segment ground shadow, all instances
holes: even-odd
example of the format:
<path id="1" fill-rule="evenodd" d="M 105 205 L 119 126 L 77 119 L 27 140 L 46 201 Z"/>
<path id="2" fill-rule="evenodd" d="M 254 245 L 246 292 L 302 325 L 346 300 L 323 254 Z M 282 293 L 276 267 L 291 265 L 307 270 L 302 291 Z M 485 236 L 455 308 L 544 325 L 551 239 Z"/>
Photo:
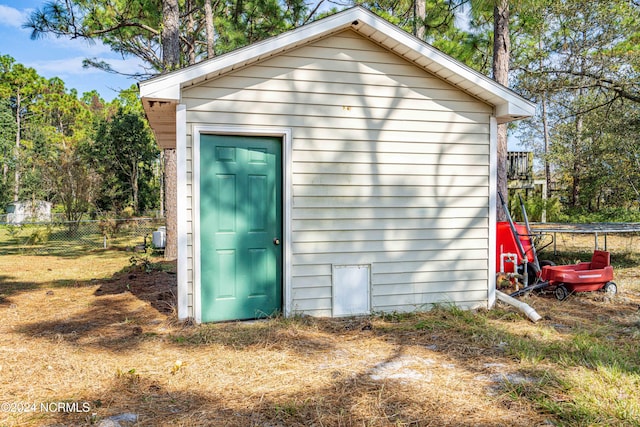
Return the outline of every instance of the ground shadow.
<path id="1" fill-rule="evenodd" d="M 206 394 L 196 388 L 178 391 L 166 385 L 165 379 L 133 371 L 116 373 L 111 381 L 99 386 L 96 392 L 71 398 L 63 393 L 50 397 L 54 401 L 77 403 L 70 411 L 56 411 L 46 414 L 37 414 L 38 421 L 46 420 L 48 424 L 59 423 L 68 426 L 97 424 L 112 417 L 135 420 L 120 425 L 152 426 L 167 425 L 212 426 L 217 425 L 245 427 L 250 426 L 363 426 L 378 427 L 394 425 L 411 426 L 498 426 L 502 425 L 529 426 L 533 420 L 511 417 L 507 420 L 498 418 L 482 418 L 471 411 L 453 407 L 436 389 L 427 395 L 412 395 L 412 388 L 398 381 L 380 381 L 370 378 L 375 367 L 352 376 L 336 373 L 334 381 L 328 384 L 314 384 L 303 392 L 299 390 L 266 392 L 261 394 L 252 393 L 251 389 L 239 386 L 231 390 L 221 388 L 219 392 Z M 381 363 L 389 364 L 403 355 L 400 348 Z M 17 414 L 16 420 L 33 421 L 34 414 Z M 213 374 L 204 370 L 200 374 L 208 379 Z"/>
<path id="2" fill-rule="evenodd" d="M 19 332 L 29 337 L 34 337 L 81 346 L 91 347 L 114 352 L 120 352 L 133 349 L 143 340 L 151 334 L 153 329 L 159 324 L 170 321 L 174 315 L 176 304 L 176 285 L 175 262 L 149 263 L 126 268 L 114 274 L 111 278 L 78 282 L 74 281 L 71 287 L 68 281 L 47 283 L 45 293 L 39 297 L 45 299 L 49 298 L 50 302 L 43 301 L 46 307 L 58 303 L 52 299 L 67 291 L 82 288 L 97 288 L 93 293 L 95 297 L 84 310 L 68 315 L 58 315 L 52 320 L 45 320 L 28 323 L 17 328 Z M 41 285 L 20 283 L 12 287 L 12 293 L 41 288 Z M 58 305 L 59 312 L 64 313 L 70 311 Z"/>
<path id="3" fill-rule="evenodd" d="M 13 277 L 8 275 L 0 275 L 0 306 L 12 304 L 11 296 L 21 292 L 23 292 L 39 288 L 39 284 L 35 283 L 27 282 L 12 282 Z"/>
<path id="4" fill-rule="evenodd" d="M 139 425 L 181 424 L 196 425 L 389 425 L 531 425 L 532 419 L 480 419 L 472 413 L 439 411 L 447 406 L 446 393 L 417 394 L 401 379 L 372 377 L 381 366 L 401 362 L 408 353 L 427 350 L 450 360 L 455 367 L 474 377 L 488 376 L 490 389 L 478 389 L 477 393 L 496 396 L 488 399 L 497 411 L 517 407 L 516 414 L 532 413 L 549 420 L 588 424 L 599 418 L 598 407 L 576 406 L 562 370 L 588 369 L 596 372 L 602 368 L 615 370 L 624 374 L 637 375 L 640 371 L 637 361 L 638 300 L 622 298 L 612 302 L 597 293 L 575 295 L 562 303 L 546 295 L 531 296 L 527 299 L 545 318 L 533 327 L 519 312 L 509 307 L 479 314 L 450 307 L 438 307 L 426 314 L 390 313 L 378 316 L 336 319 L 303 317 L 203 325 L 177 324 L 174 313 L 154 307 L 154 302 L 175 306 L 175 294 L 170 291 L 175 284 L 174 265 L 168 264 L 153 271 L 146 271 L 144 266 L 124 270 L 107 279 L 83 284 L 97 286 L 92 303 L 84 310 L 65 319 L 30 323 L 18 331 L 26 336 L 67 343 L 73 346 L 116 353 L 133 352 L 146 340 L 161 340 L 161 345 L 189 352 L 223 347 L 247 354 L 267 350 L 299 358 L 312 357 L 329 360 L 335 355 L 336 344 L 373 337 L 395 349 L 386 359 L 358 368 L 332 368 L 332 380 L 312 384 L 303 392 L 266 392 L 262 395 L 209 396 L 195 390 L 176 391 L 149 377 L 133 372 L 120 373 L 102 394 L 84 397 L 89 401 L 102 405 L 97 412 L 100 418 L 124 412 L 134 412 L 139 415 Z M 158 321 L 171 322 L 168 334 L 161 338 L 151 332 Z M 87 414 L 69 414 L 60 419 L 80 423 Z M 147 307 L 131 306 L 132 294 Z M 541 360 L 540 367 L 531 367 L 526 360 Z M 613 424 L 624 425 L 629 419 L 610 419 Z M 503 372 L 495 372 L 488 366 L 505 365 Z M 513 333 L 514 326 L 533 333 Z M 307 380 L 303 372 L 292 372 L 303 380 Z M 212 375 L 208 367 L 201 372 L 202 376 Z M 545 369 L 549 364 L 556 365 L 557 369 Z M 226 375 L 223 369 L 214 375 Z"/>
<path id="5" fill-rule="evenodd" d="M 171 314 L 175 312 L 177 290 L 176 261 L 165 261 L 154 263 L 142 260 L 141 264 L 134 267 L 129 267 L 117 273 L 112 278 L 97 282 L 101 286 L 93 293 L 97 297 L 108 295 L 114 295 L 129 292 L 141 300 L 146 301 L 160 313 Z"/>

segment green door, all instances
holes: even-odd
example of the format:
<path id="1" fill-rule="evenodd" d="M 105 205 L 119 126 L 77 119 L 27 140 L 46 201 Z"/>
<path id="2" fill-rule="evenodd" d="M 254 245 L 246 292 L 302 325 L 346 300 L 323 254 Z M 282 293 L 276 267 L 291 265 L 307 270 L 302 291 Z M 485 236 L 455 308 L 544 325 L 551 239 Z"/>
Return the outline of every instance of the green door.
<path id="1" fill-rule="evenodd" d="M 250 319 L 268 316 L 281 310 L 282 302 L 282 230 L 281 139 L 273 137 L 254 137 L 219 135 L 202 135 L 200 145 L 200 208 L 201 318 L 203 322 Z"/>

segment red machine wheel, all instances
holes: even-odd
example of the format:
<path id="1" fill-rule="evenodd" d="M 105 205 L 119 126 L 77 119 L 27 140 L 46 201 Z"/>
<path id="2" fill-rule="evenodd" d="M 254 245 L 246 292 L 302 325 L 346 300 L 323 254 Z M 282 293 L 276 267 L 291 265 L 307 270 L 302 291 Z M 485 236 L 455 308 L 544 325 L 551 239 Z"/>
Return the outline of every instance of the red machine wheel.
<path id="1" fill-rule="evenodd" d="M 603 290 L 606 293 L 610 296 L 612 296 L 616 295 L 617 291 L 617 285 L 613 282 L 608 282 L 604 285 Z"/>
<path id="2" fill-rule="evenodd" d="M 558 300 L 562 301 L 566 299 L 568 297 L 569 293 L 568 289 L 563 285 L 561 284 L 556 287 L 555 291 L 555 295 Z"/>

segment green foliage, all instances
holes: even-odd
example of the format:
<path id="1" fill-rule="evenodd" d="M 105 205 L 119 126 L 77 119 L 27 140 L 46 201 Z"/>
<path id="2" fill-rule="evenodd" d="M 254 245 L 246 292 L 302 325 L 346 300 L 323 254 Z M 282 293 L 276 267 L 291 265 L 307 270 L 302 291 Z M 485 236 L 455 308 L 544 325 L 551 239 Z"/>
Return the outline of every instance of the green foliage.
<path id="1" fill-rule="evenodd" d="M 34 142 L 30 132 L 36 129 L 30 125 L 39 122 L 39 117 L 33 114 L 34 106 L 42 102 L 41 94 L 45 79 L 38 75 L 34 69 L 15 62 L 14 58 L 3 54 L 0 58 L 0 95 L 5 101 L 3 121 L 8 127 L 2 131 L 7 143 L 2 145 L 2 188 L 4 192 L 0 199 L 7 200 L 23 199 L 36 197 L 33 191 L 38 189 L 33 187 L 23 188 L 24 176 L 37 168 L 36 161 L 33 156 L 34 148 Z M 8 106 L 13 124 L 9 125 L 9 113 Z M 8 138 L 11 138 L 12 143 L 8 145 Z"/>
<path id="2" fill-rule="evenodd" d="M 521 195 L 529 222 L 538 222 L 542 221 L 542 216 L 545 212 L 547 222 L 559 222 L 561 218 L 561 204 L 559 198 L 552 198 L 544 199 L 540 193 L 534 193 L 527 196 L 522 196 L 519 192 L 515 192 L 509 196 L 509 210 L 514 221 L 520 222 L 524 221 L 520 200 Z"/>
<path id="3" fill-rule="evenodd" d="M 0 99 L 0 164 L 3 168 L 3 172 L 15 168 L 15 159 L 13 155 L 13 147 L 15 144 L 17 126 L 8 99 Z M 3 211 L 5 206 L 11 201 L 10 194 L 10 185 L 4 173 L 0 182 L 0 212 Z"/>
<path id="4" fill-rule="evenodd" d="M 437 306 L 429 312 L 405 319 L 397 324 L 386 324 L 385 331 L 392 335 L 394 331 L 416 330 L 425 332 L 427 337 L 446 337 L 446 341 L 479 348 L 477 357 L 498 360 L 502 358 L 514 360 L 519 367 L 518 374 L 506 373 L 498 385 L 502 397 L 522 404 L 527 401 L 545 412 L 560 425 L 637 425 L 638 403 L 635 397 L 640 379 L 640 366 L 637 347 L 637 334 L 628 328 L 628 322 L 637 321 L 637 315 L 623 309 L 614 316 L 606 316 L 607 310 L 586 313 L 570 319 L 570 326 L 560 329 L 559 325 L 571 317 L 557 313 L 549 323 L 541 322 L 530 328 L 527 320 L 513 308 L 505 309 L 498 307 L 486 312 L 474 312 Z M 383 329 L 377 323 L 376 330 Z M 441 344 L 436 344 L 440 352 Z M 621 398 L 625 403 L 618 404 Z"/>
<path id="5" fill-rule="evenodd" d="M 123 113 L 132 114 L 140 116 L 144 116 L 144 110 L 140 100 L 138 87 L 134 84 L 128 88 L 121 91 L 118 97 L 113 101 L 109 107 L 113 107 L 114 109 L 112 113 L 111 111 L 105 116 L 110 116 L 114 114 L 118 111 L 122 111 Z"/>
<path id="6" fill-rule="evenodd" d="M 151 74 L 138 74 L 137 77 L 146 77 L 164 71 L 163 57 L 167 53 L 162 51 L 163 0 L 142 0 L 138 1 L 122 0 L 75 0 L 69 1 L 53 0 L 33 12 L 24 26 L 32 31 L 31 38 L 36 39 L 50 34 L 59 37 L 81 38 L 101 41 L 115 52 L 136 56 L 146 63 L 151 70 Z M 218 1 L 213 3 L 214 29 L 216 35 L 214 50 L 217 55 L 275 35 L 301 24 L 309 19 L 305 2 L 301 0 L 246 0 L 239 2 Z M 180 9 L 179 35 L 181 43 L 179 63 L 182 67 L 207 58 L 206 19 L 203 0 L 180 0 L 178 4 Z M 87 58 L 84 62 L 85 66 L 97 67 L 109 72 L 117 72 L 107 63 L 96 58 Z"/>
<path id="7" fill-rule="evenodd" d="M 32 229 L 26 244 L 29 245 L 34 245 L 44 243 L 48 241 L 50 237 L 52 230 L 51 224 L 46 226 L 36 226 L 32 227 Z"/>
<path id="8" fill-rule="evenodd" d="M 124 212 L 128 209 L 138 212 L 157 207 L 159 191 L 159 184 L 155 166 L 158 161 L 159 151 L 141 112 L 130 108 L 128 113 L 122 106 L 113 117 L 102 120 L 97 125 L 95 140 L 87 144 L 83 148 L 85 155 L 103 178 L 101 189 L 96 201 L 98 209 L 102 211 L 111 211 Z"/>
<path id="9" fill-rule="evenodd" d="M 415 2 L 408 0 L 394 1 L 384 0 L 382 1 L 356 1 L 356 3 L 371 10 L 380 16 L 410 33 L 422 38 L 433 46 L 483 73 L 488 73 L 491 67 L 492 45 L 491 33 L 492 23 L 492 6 L 477 1 L 471 2 L 472 6 L 470 13 L 465 13 L 464 5 L 469 1 L 459 1 L 439 0 L 422 2 L 424 9 L 424 15 L 416 14 Z M 466 28 L 462 28 L 455 23 L 458 18 L 468 19 L 470 25 Z"/>
<path id="10" fill-rule="evenodd" d="M 409 312 L 398 312 L 394 311 L 392 312 L 380 312 L 379 315 L 381 319 L 387 322 L 397 323 L 411 318 L 415 317 L 415 313 Z"/>
<path id="11" fill-rule="evenodd" d="M 148 256 L 143 256 L 133 255 L 129 260 L 131 269 L 142 269 L 145 273 L 149 273 L 153 271 L 161 271 L 162 269 L 161 264 L 154 263 L 150 260 Z"/>
<path id="12" fill-rule="evenodd" d="M 629 222 L 633 223 L 640 222 L 640 209 L 634 209 L 632 210 L 624 208 L 613 207 L 609 208 L 604 208 L 594 212 L 592 212 L 582 208 L 566 208 L 558 217 L 558 222 L 579 223 L 596 223 L 619 222 Z"/>
<path id="13" fill-rule="evenodd" d="M 79 222 L 88 211 L 95 197 L 96 190 L 101 178 L 87 164 L 81 153 L 75 147 L 64 150 L 60 150 L 57 155 L 47 160 L 45 164 L 46 172 L 45 181 L 55 193 L 55 200 L 64 207 L 65 218 L 68 222 L 70 231 L 75 232 Z"/>
<path id="14" fill-rule="evenodd" d="M 640 197 L 640 154 L 637 142 L 640 93 L 637 82 L 640 77 L 640 56 L 637 49 L 640 24 L 640 5 L 623 0 L 600 0 L 554 1 L 542 0 L 534 3 L 528 12 L 517 15 L 517 36 L 513 44 L 516 48 L 514 58 L 515 78 L 520 89 L 533 99 L 546 101 L 546 120 L 549 138 L 544 148 L 542 120 L 528 121 L 528 131 L 521 136 L 549 164 L 555 184 L 568 215 L 578 212 L 593 213 L 612 208 L 635 210 Z"/>
<path id="15" fill-rule="evenodd" d="M 94 90 L 79 97 L 75 90 L 68 90 L 60 78 L 44 79 L 33 70 L 18 64 L 9 56 L 0 56 L 0 92 L 3 96 L 0 106 L 0 205 L 4 206 L 14 198 L 48 200 L 58 204 L 68 221 L 77 222 L 83 215 L 96 210 L 117 210 L 132 206 L 135 212 L 158 207 L 159 191 L 157 149 L 147 123 L 143 118 L 143 111 L 135 86 L 123 92 L 119 98 L 107 105 Z"/>
<path id="16" fill-rule="evenodd" d="M 214 21 L 215 31 L 218 36 L 215 47 L 215 51 L 218 55 L 281 33 L 300 25 L 308 19 L 306 15 L 307 7 L 303 0 L 288 0 L 284 2 L 276 0 L 248 0 L 240 2 L 218 2 L 214 4 Z"/>

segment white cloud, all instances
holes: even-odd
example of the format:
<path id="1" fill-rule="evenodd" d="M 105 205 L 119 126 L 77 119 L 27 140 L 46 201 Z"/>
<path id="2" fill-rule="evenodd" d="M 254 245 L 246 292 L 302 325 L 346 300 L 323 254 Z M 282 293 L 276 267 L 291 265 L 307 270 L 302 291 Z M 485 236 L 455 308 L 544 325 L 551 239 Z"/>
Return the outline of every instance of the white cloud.
<path id="1" fill-rule="evenodd" d="M 69 50 L 78 53 L 95 56 L 107 53 L 111 51 L 109 47 L 105 45 L 100 41 L 92 41 L 77 39 L 71 39 L 67 37 L 57 37 L 46 33 L 30 43 L 37 43 L 48 48 Z M 16 29 L 26 34 L 30 34 L 32 29 L 22 27 L 27 21 L 34 9 L 28 9 L 20 10 L 0 4 L 0 26 L 10 27 L 15 31 Z"/>
<path id="2" fill-rule="evenodd" d="M 89 69 L 85 70 L 82 66 L 83 57 L 75 56 L 77 57 L 71 57 L 52 60 L 44 60 L 32 61 L 24 65 L 26 65 L 35 69 L 41 74 L 48 76 L 69 76 L 74 75 L 87 74 L 99 71 Z"/>
<path id="3" fill-rule="evenodd" d="M 120 91 L 128 88 L 137 81 L 128 77 L 105 72 L 95 68 L 82 68 L 82 62 L 85 57 L 79 56 L 61 59 L 31 61 L 24 65 L 34 68 L 43 77 L 47 78 L 60 77 L 64 82 L 67 89 L 76 89 L 80 94 L 92 90 L 96 90 L 108 101 L 117 96 Z M 143 72 L 140 60 L 136 58 L 121 60 L 103 57 L 96 60 L 103 60 L 111 64 L 117 71 L 129 73 Z"/>
<path id="4" fill-rule="evenodd" d="M 92 67 L 84 68 L 82 63 L 86 56 L 75 56 L 71 57 L 52 60 L 44 60 L 32 61 L 25 65 L 34 68 L 40 73 L 46 76 L 58 76 L 62 78 L 70 76 L 104 75 L 105 72 Z M 103 57 L 94 57 L 98 61 L 103 61 L 108 63 L 117 71 L 128 74 L 143 72 L 142 63 L 138 58 L 124 59 L 126 60 Z"/>
<path id="5" fill-rule="evenodd" d="M 60 77 L 64 82 L 67 89 L 76 89 L 79 94 L 93 90 L 97 90 L 103 98 L 109 101 L 118 95 L 120 91 L 128 88 L 137 81 L 129 77 L 110 73 L 94 68 L 82 68 L 83 57 L 76 56 L 71 58 L 51 60 L 40 60 L 31 62 L 26 65 L 37 70 L 40 75 L 46 78 Z M 123 60 L 108 58 L 95 58 L 99 61 L 103 60 L 109 63 L 117 71 L 130 74 L 139 73 L 144 73 L 144 69 L 141 67 L 142 63 L 138 58 Z"/>
<path id="6" fill-rule="evenodd" d="M 72 39 L 65 37 L 58 37 L 48 36 L 36 42 L 41 43 L 50 43 L 52 48 L 63 49 L 73 52 L 80 53 L 91 56 L 96 56 L 111 52 L 111 49 L 100 41 L 92 41 L 76 39 Z"/>
<path id="7" fill-rule="evenodd" d="M 4 5 L 0 5 L 0 25 L 7 26 L 15 28 L 21 28 L 23 23 L 27 20 L 30 13 L 31 13 L 31 9 L 20 10 Z"/>
<path id="8" fill-rule="evenodd" d="M 114 70 L 122 73 L 129 74 L 144 73 L 148 72 L 148 65 L 145 70 L 145 63 L 140 59 L 136 57 L 124 59 L 105 59 L 105 61 L 111 64 Z"/>

